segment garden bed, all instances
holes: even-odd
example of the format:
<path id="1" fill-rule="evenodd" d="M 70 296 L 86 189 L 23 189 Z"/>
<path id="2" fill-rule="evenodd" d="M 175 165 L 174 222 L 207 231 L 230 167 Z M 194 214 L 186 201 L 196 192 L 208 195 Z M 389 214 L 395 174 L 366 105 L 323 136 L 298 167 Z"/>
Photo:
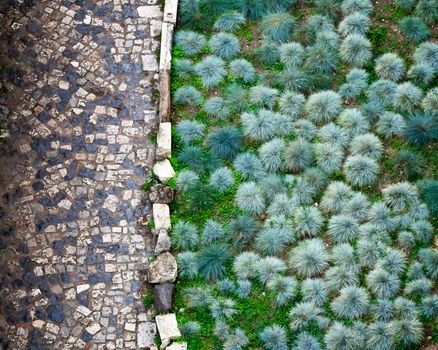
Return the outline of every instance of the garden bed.
<path id="1" fill-rule="evenodd" d="M 172 224 L 171 238 L 180 273 L 176 286 L 175 312 L 189 349 L 366 349 L 418 348 L 437 341 L 436 318 L 438 314 L 436 224 L 438 186 L 436 180 L 438 161 L 436 142 L 438 137 L 438 51 L 436 26 L 438 15 L 430 11 L 431 1 L 372 4 L 365 0 L 294 2 L 290 0 L 264 1 L 219 2 L 201 0 L 200 4 L 192 1 L 181 1 L 172 57 L 171 89 L 173 98 L 171 117 L 174 138 L 171 163 L 177 174 L 168 184 L 178 191 L 171 206 Z M 380 6 L 387 6 L 397 14 L 388 26 L 381 24 Z M 414 20 L 397 28 L 405 16 L 415 16 Z M 388 32 L 398 39 L 388 43 Z"/>

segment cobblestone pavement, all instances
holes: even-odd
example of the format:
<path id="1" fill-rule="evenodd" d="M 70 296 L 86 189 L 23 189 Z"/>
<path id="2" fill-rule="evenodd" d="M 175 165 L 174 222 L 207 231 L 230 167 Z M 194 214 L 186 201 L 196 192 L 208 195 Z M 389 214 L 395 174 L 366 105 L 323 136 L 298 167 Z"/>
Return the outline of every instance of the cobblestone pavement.
<path id="1" fill-rule="evenodd" d="M 150 206 L 145 200 L 141 186 L 154 159 L 154 147 L 148 140 L 148 135 L 156 126 L 156 109 L 154 98 L 158 68 L 156 63 L 162 15 L 157 0 L 0 0 L 0 119 L 10 134 L 0 153 L 0 219 L 0 349 L 136 349 L 144 347 L 137 338 L 138 330 L 153 330 L 154 325 L 141 300 L 141 271 L 145 269 L 152 247 L 145 223 L 150 213 Z"/>

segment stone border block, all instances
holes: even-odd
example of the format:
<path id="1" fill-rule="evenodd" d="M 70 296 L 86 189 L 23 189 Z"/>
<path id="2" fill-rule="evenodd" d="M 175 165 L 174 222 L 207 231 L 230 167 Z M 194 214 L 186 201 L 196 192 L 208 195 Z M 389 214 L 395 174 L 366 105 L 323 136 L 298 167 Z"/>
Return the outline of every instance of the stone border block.
<path id="1" fill-rule="evenodd" d="M 168 22 L 174 24 L 176 24 L 177 16 L 178 0 L 166 0 L 164 10 L 164 14 L 163 21 Z"/>
<path id="2" fill-rule="evenodd" d="M 171 155 L 171 123 L 169 122 L 163 122 L 159 124 L 159 125 L 157 137 L 157 141 L 156 156 L 157 159 L 166 159 L 166 158 L 170 159 Z"/>
<path id="3" fill-rule="evenodd" d="M 164 315 L 157 315 L 155 318 L 159 334 L 162 342 L 174 339 L 181 337 L 181 334 L 178 328 L 177 322 L 175 314 L 166 314 Z"/>
<path id="4" fill-rule="evenodd" d="M 160 161 L 156 162 L 156 163 L 153 168 L 153 173 L 158 177 L 160 181 L 164 183 L 171 179 L 175 176 L 175 172 L 169 160 L 167 159 Z"/>
<path id="5" fill-rule="evenodd" d="M 155 230 L 159 231 L 160 230 L 168 230 L 171 228 L 170 211 L 169 206 L 166 204 L 154 203 L 153 206 L 153 215 Z"/>

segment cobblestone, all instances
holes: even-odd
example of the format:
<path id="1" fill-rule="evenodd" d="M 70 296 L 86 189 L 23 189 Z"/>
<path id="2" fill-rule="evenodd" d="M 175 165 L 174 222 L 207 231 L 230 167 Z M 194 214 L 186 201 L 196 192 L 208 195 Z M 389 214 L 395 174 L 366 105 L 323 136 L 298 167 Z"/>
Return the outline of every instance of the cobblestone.
<path id="1" fill-rule="evenodd" d="M 152 316 L 142 303 L 141 280 L 149 259 L 154 253 L 151 234 L 144 222 L 152 218 L 152 208 L 142 189 L 143 182 L 154 161 L 155 148 L 147 136 L 157 127 L 157 107 L 154 99 L 158 76 L 157 55 L 162 16 L 158 0 L 53 0 L 33 1 L 12 0 L 0 3 L 0 123 L 6 126 L 2 134 L 10 135 L 1 149 L 0 192 L 0 348 L 16 350 L 27 349 L 138 349 L 147 345 L 156 334 Z M 139 336 L 141 330 L 147 330 L 147 334 Z"/>

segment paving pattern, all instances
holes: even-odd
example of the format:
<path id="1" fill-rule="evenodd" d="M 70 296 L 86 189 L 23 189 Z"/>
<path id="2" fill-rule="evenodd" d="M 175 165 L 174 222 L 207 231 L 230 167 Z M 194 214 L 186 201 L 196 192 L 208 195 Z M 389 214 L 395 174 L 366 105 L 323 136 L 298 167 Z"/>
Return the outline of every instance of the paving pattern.
<path id="1" fill-rule="evenodd" d="M 142 273 L 152 252 L 151 236 L 145 224 L 152 211 L 141 187 L 154 160 L 154 147 L 147 136 L 156 128 L 157 118 L 155 96 L 158 74 L 156 60 L 159 44 L 162 14 L 158 0 L 0 0 L 0 121 L 7 136 L 0 155 L 0 349 L 141 349 L 146 345 L 148 336 L 153 337 L 155 324 L 142 302 Z"/>

